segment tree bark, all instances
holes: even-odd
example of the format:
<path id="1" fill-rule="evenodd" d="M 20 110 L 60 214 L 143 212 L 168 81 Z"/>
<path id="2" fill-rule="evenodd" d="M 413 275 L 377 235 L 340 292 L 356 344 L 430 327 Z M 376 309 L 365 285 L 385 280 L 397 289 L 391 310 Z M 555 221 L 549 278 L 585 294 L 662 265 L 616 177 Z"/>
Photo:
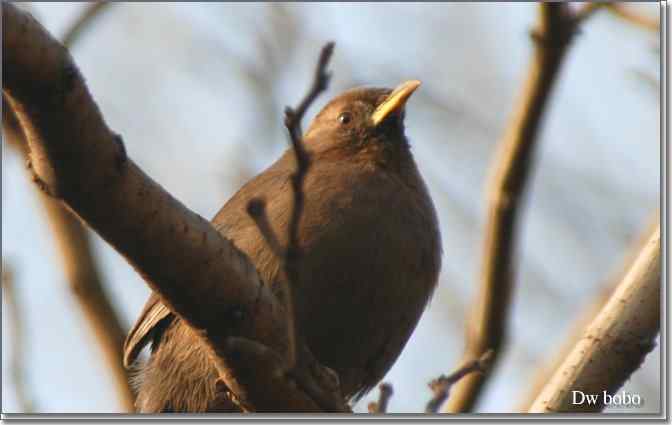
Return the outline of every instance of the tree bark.
<path id="1" fill-rule="evenodd" d="M 537 371 L 529 386 L 525 390 L 525 397 L 518 411 L 525 412 L 529 409 L 555 372 L 571 352 L 576 344 L 584 335 L 586 328 L 596 317 L 609 300 L 615 290 L 637 260 L 642 249 L 649 241 L 652 235 L 657 231 L 660 221 L 660 212 L 656 211 L 646 228 L 635 240 L 625 256 L 622 262 L 606 281 L 594 300 L 585 308 L 572 326 L 567 338 L 561 346 L 553 352 L 551 360 Z"/>
<path id="2" fill-rule="evenodd" d="M 487 219 L 482 257 L 483 261 L 478 299 L 467 329 L 467 346 L 461 364 L 478 359 L 489 350 L 493 350 L 493 367 L 486 373 L 468 375 L 456 384 L 443 412 L 449 413 L 468 412 L 472 410 L 505 345 L 511 296 L 515 279 L 514 272 L 516 244 L 521 207 L 534 157 L 534 152 L 538 139 L 538 134 L 550 95 L 574 33 L 576 24 L 568 9 L 568 3 L 541 3 L 540 8 L 539 23 L 532 35 L 535 45 L 534 54 L 519 104 L 505 134 L 493 164 L 493 172 L 488 189 Z"/>
<path id="3" fill-rule="evenodd" d="M 639 255 L 608 302 L 593 321 L 577 344 L 538 396 L 528 412 L 533 413 L 572 412 L 600 412 L 604 407 L 603 391 L 610 395 L 616 392 L 635 370 L 639 368 L 645 357 L 655 346 L 655 339 L 660 329 L 661 256 L 660 227 L 658 227 L 641 251 Z M 573 391 L 599 395 L 596 403 L 573 404 Z"/>
<path id="4" fill-rule="evenodd" d="M 228 358 L 231 337 L 246 339 L 279 353 L 286 353 L 287 333 L 284 311 L 267 286 L 263 284 L 248 257 L 214 229 L 208 221 L 188 209 L 145 174 L 126 154 L 122 138 L 109 129 L 67 50 L 47 33 L 34 19 L 11 4 L 2 3 L 3 90 L 23 129 L 29 144 L 31 168 L 37 185 L 47 193 L 60 200 L 127 259 L 167 306 L 195 330 L 207 344 L 222 379 L 244 409 L 282 411 L 288 408 L 287 397 L 297 396 L 291 410 L 318 410 L 322 408 L 303 393 L 304 388 L 293 388 L 287 374 L 280 374 L 288 382 L 287 391 L 273 399 L 254 399 L 256 385 L 266 383 L 268 378 L 257 373 L 254 379 L 237 380 L 239 363 Z M 331 408 L 346 410 L 346 406 L 333 395 Z M 263 371 L 265 365 L 245 371 L 247 377 L 256 370 Z"/>

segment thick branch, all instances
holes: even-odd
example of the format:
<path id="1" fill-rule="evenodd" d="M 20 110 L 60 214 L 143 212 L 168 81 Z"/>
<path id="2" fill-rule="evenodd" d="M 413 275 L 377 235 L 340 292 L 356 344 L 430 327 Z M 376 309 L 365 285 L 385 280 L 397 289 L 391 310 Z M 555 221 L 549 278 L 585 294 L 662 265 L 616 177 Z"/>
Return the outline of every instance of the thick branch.
<path id="1" fill-rule="evenodd" d="M 519 104 L 500 145 L 500 149 L 493 163 L 493 172 L 488 189 L 487 218 L 481 275 L 480 292 L 467 334 L 467 345 L 462 362 L 481 357 L 489 348 L 494 351 L 493 364 L 497 360 L 505 343 L 511 295 L 514 281 L 514 262 L 520 207 L 527 184 L 538 133 L 549 98 L 574 32 L 575 24 L 568 11 L 568 5 L 561 3 L 543 3 L 540 7 L 539 25 L 533 33 L 535 51 Z M 446 412 L 466 412 L 472 410 L 490 373 L 469 375 L 456 384 L 451 397 L 446 406 Z"/>
<path id="2" fill-rule="evenodd" d="M 135 397 L 129 383 L 129 374 L 122 364 L 122 349 L 126 332 L 121 323 L 121 319 L 115 310 L 105 289 L 95 260 L 92 253 L 89 235 L 80 221 L 60 204 L 43 193 L 39 193 L 39 198 L 52 230 L 64 270 L 71 292 L 84 314 L 86 323 L 90 326 L 102 350 L 104 357 L 104 364 L 109 365 L 123 409 L 127 412 L 133 412 Z"/>
<path id="3" fill-rule="evenodd" d="M 661 256 L 660 227 L 657 228 L 608 302 L 587 329 L 583 337 L 558 369 L 530 408 L 529 413 L 570 412 L 600 412 L 604 407 L 602 393 L 614 394 L 642 363 L 645 357 L 655 346 L 655 339 L 660 329 Z M 575 389 L 586 394 L 599 394 L 596 404 L 572 405 L 572 393 Z"/>
<path id="4" fill-rule="evenodd" d="M 263 284 L 249 259 L 211 226 L 209 222 L 188 209 L 142 172 L 126 154 L 121 137 L 111 132 L 105 123 L 68 52 L 33 19 L 10 4 L 3 3 L 3 90 L 16 114 L 29 142 L 32 169 L 41 188 L 64 203 L 127 259 L 143 277 L 166 305 L 198 333 L 210 347 L 222 379 L 244 405 L 259 410 L 282 410 L 284 405 L 263 400 L 244 399 L 247 394 L 255 394 L 245 387 L 246 382 L 236 380 L 235 362 L 227 361 L 227 340 L 232 337 L 247 338 L 280 353 L 286 352 L 286 322 L 283 311 L 268 287 Z"/>
<path id="5" fill-rule="evenodd" d="M 52 229 L 67 281 L 70 285 L 71 291 L 84 314 L 86 323 L 91 327 L 105 358 L 105 364 L 109 365 L 117 390 L 123 410 L 131 413 L 134 409 L 134 395 L 129 382 L 130 377 L 122 362 L 122 350 L 125 333 L 119 316 L 115 310 L 104 288 L 100 274 L 91 250 L 89 235 L 78 219 L 69 212 L 59 203 L 41 191 L 37 191 L 40 203 Z M 3 95 L 3 129 L 5 140 L 26 158 L 28 158 L 27 142 L 15 114 Z"/>
<path id="6" fill-rule="evenodd" d="M 520 412 L 526 412 L 553 375 L 570 353 L 577 343 L 583 336 L 588 325 L 592 322 L 609 300 L 616 288 L 622 281 L 637 259 L 642 249 L 649 241 L 653 234 L 657 231 L 660 219 L 658 210 L 645 229 L 632 244 L 618 269 L 612 273 L 595 299 L 585 309 L 579 316 L 568 333 L 568 337 L 559 350 L 555 350 L 550 361 L 537 371 L 530 384 L 525 390 L 526 395 L 520 407 Z"/>

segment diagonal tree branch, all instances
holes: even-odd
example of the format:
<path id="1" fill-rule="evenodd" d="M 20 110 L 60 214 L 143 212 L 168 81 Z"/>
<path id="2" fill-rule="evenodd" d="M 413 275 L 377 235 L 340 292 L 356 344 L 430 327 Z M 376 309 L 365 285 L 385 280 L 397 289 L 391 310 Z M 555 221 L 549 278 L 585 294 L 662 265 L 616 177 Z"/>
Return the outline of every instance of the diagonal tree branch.
<path id="1" fill-rule="evenodd" d="M 232 357 L 230 340 L 246 339 L 279 353 L 286 352 L 287 323 L 283 311 L 270 290 L 261 280 L 247 256 L 216 231 L 210 223 L 181 204 L 142 171 L 126 154 L 122 138 L 109 129 L 68 52 L 31 17 L 11 4 L 2 3 L 3 90 L 23 129 L 29 144 L 31 168 L 37 184 L 47 193 L 64 203 L 131 263 L 166 305 L 181 318 L 207 343 L 221 378 L 245 410 L 268 411 L 287 411 L 287 398 L 294 400 L 291 410 L 313 411 L 325 408 L 290 383 L 275 397 L 256 397 L 255 387 L 268 379 L 255 371 L 267 370 L 267 365 L 246 364 L 244 368 Z M 348 410 L 333 392 L 333 405 L 344 411 Z M 261 361 L 268 357 L 256 356 Z"/>
<path id="2" fill-rule="evenodd" d="M 92 23 L 99 15 L 111 5 L 111 3 L 107 1 L 96 1 L 85 6 L 84 10 L 71 25 L 62 38 L 63 45 L 68 46 L 73 46 Z"/>
<path id="3" fill-rule="evenodd" d="M 639 13 L 633 10 L 631 6 L 617 2 L 608 2 L 605 6 L 609 12 L 610 12 L 615 16 L 633 25 L 642 29 L 654 32 L 660 32 L 660 23 L 658 19 Z"/>
<path id="4" fill-rule="evenodd" d="M 510 122 L 493 163 L 493 170 L 487 190 L 488 194 L 487 218 L 480 283 L 480 291 L 467 332 L 467 344 L 462 363 L 479 358 L 490 349 L 494 351 L 493 368 L 505 344 L 511 295 L 515 279 L 514 274 L 516 239 L 521 207 L 534 157 L 538 134 L 550 95 L 576 28 L 576 23 L 566 3 L 541 3 L 538 25 L 531 35 L 536 45 L 520 101 Z M 472 410 L 491 372 L 483 374 L 471 374 L 457 383 L 445 408 L 445 412 L 467 412 Z"/>
<path id="5" fill-rule="evenodd" d="M 104 287 L 100 272 L 92 252 L 89 235 L 78 219 L 56 201 L 41 191 L 37 191 L 40 204 L 52 230 L 65 275 L 72 294 L 79 305 L 101 348 L 106 364 L 110 366 L 111 372 L 123 410 L 131 413 L 134 409 L 134 395 L 129 382 L 130 377 L 121 360 L 125 330 L 121 323 L 121 319 L 115 310 Z M 7 143 L 28 158 L 27 144 L 22 131 L 18 126 L 17 118 L 3 96 L 3 130 Z"/>
<path id="6" fill-rule="evenodd" d="M 287 366 L 289 370 L 293 369 L 297 360 L 296 325 L 294 315 L 294 301 L 290 283 L 298 280 L 298 263 L 301 256 L 301 252 L 298 241 L 298 230 L 305 203 L 305 196 L 303 187 L 305 178 L 310 166 L 310 156 L 303 143 L 303 137 L 301 127 L 301 122 L 307 110 L 317 97 L 321 93 L 327 89 L 330 77 L 326 69 L 334 48 L 334 42 L 329 42 L 323 48 L 320 55 L 311 87 L 296 109 L 285 107 L 285 125 L 288 131 L 296 163 L 296 170 L 291 177 L 293 204 L 288 227 L 288 246 L 282 250 L 277 236 L 273 233 L 265 211 L 265 199 L 253 199 L 248 202 L 247 211 L 255 222 L 266 242 L 274 253 L 280 257 L 288 283 L 282 287 L 288 326 L 288 337 Z"/>
<path id="7" fill-rule="evenodd" d="M 620 388 L 635 370 L 639 368 L 645 357 L 655 346 L 655 340 L 660 328 L 661 258 L 660 227 L 658 226 L 642 249 L 620 284 L 606 304 L 591 324 L 530 407 L 529 413 L 572 412 L 600 412 L 604 407 L 603 390 L 612 395 Z M 580 391 L 586 394 L 598 394 L 597 403 L 573 404 L 572 390 Z"/>
<path id="8" fill-rule="evenodd" d="M 71 292 L 84 314 L 86 321 L 91 328 L 113 377 L 123 412 L 134 412 L 134 394 L 130 385 L 128 372 L 123 366 L 121 359 L 125 330 L 121 323 L 121 319 L 113 307 L 109 297 L 105 290 L 99 269 L 93 254 L 88 232 L 76 217 L 42 191 L 38 191 L 38 198 L 51 228 Z M 16 116 L 3 94 L 3 131 L 7 142 L 28 159 L 28 144 Z M 90 25 L 91 21 L 107 3 L 102 2 L 87 6 L 84 14 L 78 17 L 74 25 L 65 33 L 64 44 L 69 47 L 76 41 L 83 28 Z"/>
<path id="9" fill-rule="evenodd" d="M 552 375 L 560 366 L 570 353 L 578 341 L 583 337 L 585 330 L 609 300 L 615 289 L 622 281 L 624 277 L 637 259 L 642 249 L 657 229 L 660 221 L 660 214 L 657 210 L 647 227 L 637 238 L 629 249 L 621 265 L 613 272 L 596 298 L 584 310 L 573 325 L 566 340 L 559 350 L 555 350 L 549 363 L 538 370 L 532 380 L 530 385 L 525 389 L 525 398 L 520 407 L 521 412 L 527 411 L 550 379 Z"/>
<path id="10" fill-rule="evenodd" d="M 447 376 L 442 375 L 438 378 L 431 381 L 429 386 L 434 394 L 433 398 L 426 404 L 425 413 L 438 413 L 441 407 L 449 397 L 452 386 L 468 375 L 476 372 L 481 374 L 486 372 L 490 366 L 494 354 L 492 350 L 489 350 L 479 358 L 466 363 L 456 371 Z"/>

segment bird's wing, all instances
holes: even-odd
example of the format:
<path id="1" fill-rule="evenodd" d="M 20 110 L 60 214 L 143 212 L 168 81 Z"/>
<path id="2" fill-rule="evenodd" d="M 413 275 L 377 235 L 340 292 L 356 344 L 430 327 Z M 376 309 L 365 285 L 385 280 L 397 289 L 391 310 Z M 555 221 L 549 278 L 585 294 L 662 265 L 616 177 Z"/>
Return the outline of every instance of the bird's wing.
<path id="1" fill-rule="evenodd" d="M 154 329 L 161 323 L 165 321 L 169 321 L 173 316 L 172 312 L 161 302 L 159 297 L 154 293 L 152 293 L 145 305 L 136 323 L 129 333 L 124 344 L 124 351 L 123 364 L 127 369 L 134 362 L 140 352 L 144 347 L 155 335 Z"/>

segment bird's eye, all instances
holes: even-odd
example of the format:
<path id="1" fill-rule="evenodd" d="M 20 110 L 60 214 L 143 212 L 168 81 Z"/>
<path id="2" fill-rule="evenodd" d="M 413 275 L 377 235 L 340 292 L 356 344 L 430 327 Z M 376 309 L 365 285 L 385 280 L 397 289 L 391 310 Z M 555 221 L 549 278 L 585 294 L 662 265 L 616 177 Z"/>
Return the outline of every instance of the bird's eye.
<path id="1" fill-rule="evenodd" d="M 344 112 L 339 115 L 338 120 L 341 124 L 345 125 L 349 124 L 352 120 L 352 114 L 349 112 Z"/>

